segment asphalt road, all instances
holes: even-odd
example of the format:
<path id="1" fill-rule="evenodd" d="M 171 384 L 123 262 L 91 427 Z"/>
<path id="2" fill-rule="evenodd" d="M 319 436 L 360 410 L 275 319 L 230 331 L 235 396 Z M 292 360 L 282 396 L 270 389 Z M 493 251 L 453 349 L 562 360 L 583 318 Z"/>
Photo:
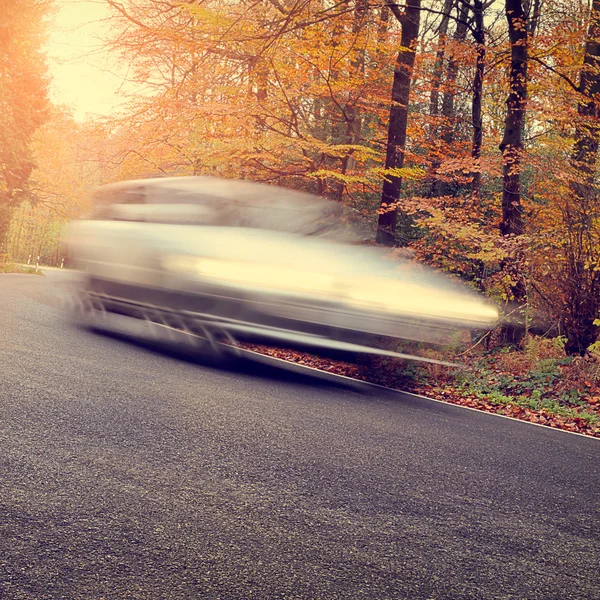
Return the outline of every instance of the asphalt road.
<path id="1" fill-rule="evenodd" d="M 50 273 L 45 277 L 0 274 L 0 599 L 122 600 L 127 599 L 394 599 L 503 598 L 536 599 L 600 598 L 599 441 L 409 396 L 364 391 L 251 369 L 219 369 L 176 358 L 116 339 L 93 334 L 70 326 L 55 306 L 56 291 L 51 284 L 63 275 Z"/>

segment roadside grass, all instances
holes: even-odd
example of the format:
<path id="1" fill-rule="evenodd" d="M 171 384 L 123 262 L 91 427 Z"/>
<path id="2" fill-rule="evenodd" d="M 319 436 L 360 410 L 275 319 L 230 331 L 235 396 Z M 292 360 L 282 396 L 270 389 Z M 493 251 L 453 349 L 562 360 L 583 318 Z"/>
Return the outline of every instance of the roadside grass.
<path id="1" fill-rule="evenodd" d="M 4 254 L 0 253 L 0 273 L 14 273 L 31 274 L 43 276 L 43 272 L 35 266 L 25 265 L 12 261 L 9 255 L 5 253 Z"/>
<path id="2" fill-rule="evenodd" d="M 38 268 L 34 266 L 26 266 L 15 263 L 7 262 L 0 262 L 0 273 L 14 273 L 31 274 L 43 276 L 43 272 Z"/>

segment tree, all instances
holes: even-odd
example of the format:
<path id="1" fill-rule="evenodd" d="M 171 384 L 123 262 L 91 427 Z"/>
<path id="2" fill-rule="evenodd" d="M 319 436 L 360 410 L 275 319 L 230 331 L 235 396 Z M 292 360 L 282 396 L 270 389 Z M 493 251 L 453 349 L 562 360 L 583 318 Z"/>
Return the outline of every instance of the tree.
<path id="1" fill-rule="evenodd" d="M 49 0 L 2 0 L 2 21 L 0 25 L 0 253 L 3 247 L 14 207 L 29 197 L 28 181 L 34 165 L 30 145 L 33 134 L 45 119 L 47 104 L 47 87 L 45 61 L 41 49 L 43 37 L 43 18 L 50 6 Z"/>
<path id="2" fill-rule="evenodd" d="M 465 42 L 468 25 L 467 20 L 470 8 L 467 2 L 459 4 L 455 30 L 453 38 L 453 47 L 449 57 L 442 100 L 442 112 L 443 122 L 441 136 L 441 140 L 443 144 L 443 152 L 447 153 L 455 140 L 456 120 L 456 108 L 455 103 L 457 91 L 456 84 L 460 63 L 457 51 Z M 447 194 L 447 185 L 443 178 L 435 177 L 432 185 L 431 196 L 442 196 Z M 439 162 L 435 160 L 434 169 L 440 168 Z M 447 18 L 445 13 L 441 19 Z"/>
<path id="3" fill-rule="evenodd" d="M 526 108 L 527 95 L 528 39 L 528 18 L 523 5 L 523 0 L 506 0 L 505 11 L 508 24 L 511 54 L 509 81 L 510 88 L 508 96 L 504 135 L 499 147 L 503 157 L 503 176 L 502 215 L 500 230 L 503 235 L 513 234 L 518 235 L 523 233 L 523 221 L 521 197 L 521 157 L 523 150 L 523 130 Z"/>
<path id="4" fill-rule="evenodd" d="M 60 238 L 69 219 L 79 218 L 89 210 L 92 189 L 106 181 L 110 166 L 106 163 L 101 130 L 88 123 L 76 123 L 69 111 L 61 107 L 52 106 L 48 112 L 48 119 L 33 135 L 30 147 L 36 164 L 28 182 L 29 198 L 14 209 L 5 246 L 6 253 L 14 260 L 25 262 L 30 258 L 35 261 L 38 255 L 43 265 L 60 265 L 65 252 Z"/>
<path id="5" fill-rule="evenodd" d="M 402 32 L 399 51 L 397 57 L 392 89 L 385 162 L 386 176 L 382 189 L 376 239 L 378 243 L 388 246 L 393 246 L 395 241 L 399 199 L 402 185 L 402 169 L 404 165 L 411 83 L 415 61 L 416 45 L 418 40 L 421 9 L 421 0 L 408 0 L 404 13 L 400 14 L 396 8 L 394 14 L 401 24 Z"/>
<path id="6" fill-rule="evenodd" d="M 112 128 L 122 138 L 122 177 L 151 171 L 185 174 L 206 174 L 253 179 L 316 192 L 347 203 L 374 220 L 374 199 L 383 179 L 381 138 L 387 127 L 387 86 L 393 66 L 391 49 L 397 43 L 398 27 L 387 23 L 383 12 L 359 0 L 329 5 L 317 0 L 299 3 L 261 2 L 249 11 L 247 5 L 208 0 L 200 5 L 193 3 L 166 4 L 158 0 L 112 1 L 114 39 L 110 47 L 131 65 L 131 77 L 144 88 L 156 91 L 133 99 L 131 113 Z"/>
<path id="7" fill-rule="evenodd" d="M 484 6 L 482 0 L 473 0 L 473 4 L 474 24 L 472 32 L 476 45 L 476 66 L 473 81 L 472 104 L 472 121 L 473 131 L 471 155 L 474 163 L 473 184 L 473 195 L 479 196 L 481 189 L 481 171 L 480 162 L 483 140 L 483 126 L 482 109 L 483 83 L 485 71 L 486 59 L 484 16 Z"/>
<path id="8" fill-rule="evenodd" d="M 454 0 L 444 0 L 444 5 L 442 11 L 441 21 L 437 33 L 437 44 L 434 67 L 432 74 L 432 86 L 430 96 L 430 115 L 437 116 L 439 112 L 439 95 L 445 55 L 448 30 L 450 19 L 450 12 L 454 4 Z"/>

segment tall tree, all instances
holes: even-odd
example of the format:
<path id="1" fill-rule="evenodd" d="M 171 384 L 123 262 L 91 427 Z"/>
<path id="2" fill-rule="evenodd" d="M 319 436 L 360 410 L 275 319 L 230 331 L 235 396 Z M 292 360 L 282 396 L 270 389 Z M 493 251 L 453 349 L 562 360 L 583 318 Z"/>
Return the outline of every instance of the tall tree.
<path id="1" fill-rule="evenodd" d="M 394 73 L 388 130 L 385 167 L 387 174 L 382 189 L 376 239 L 378 243 L 388 246 L 394 246 L 398 214 L 398 206 L 402 184 L 402 169 L 404 164 L 407 134 L 408 110 L 415 56 L 420 24 L 421 0 L 408 0 L 404 12 L 400 13 L 395 4 L 393 13 L 401 24 L 401 40 Z"/>
<path id="2" fill-rule="evenodd" d="M 456 54 L 456 49 L 451 54 L 448 64 L 446 76 L 446 88 L 444 91 L 442 103 L 442 113 L 444 117 L 444 126 L 442 136 L 446 144 L 450 144 L 454 141 L 455 127 L 454 121 L 456 114 L 455 103 L 457 91 L 455 87 L 460 65 L 460 61 Z M 466 3 L 460 3 L 458 10 L 458 17 L 454 37 L 454 41 L 455 47 L 465 42 L 468 25 L 467 21 L 470 9 L 470 6 Z"/>
<path id="3" fill-rule="evenodd" d="M 458 48 L 464 44 L 468 27 L 467 19 L 469 14 L 470 8 L 469 4 L 460 2 L 457 8 L 458 15 L 456 19 L 456 26 L 453 38 L 453 48 L 450 54 L 446 71 L 445 86 L 442 99 L 442 109 L 443 123 L 441 137 L 444 144 L 444 151 L 448 152 L 454 141 L 456 126 L 456 97 L 457 93 L 456 82 L 459 71 L 460 61 L 457 55 Z M 448 185 L 444 179 L 436 177 L 432 183 L 431 196 L 444 196 L 448 190 Z M 439 161 L 435 161 L 434 168 L 439 168 Z"/>
<path id="4" fill-rule="evenodd" d="M 345 106 L 343 112 L 346 123 L 345 145 L 352 146 L 358 144 L 360 140 L 362 123 L 359 103 L 359 99 L 355 98 L 348 101 Z M 355 8 L 352 32 L 358 37 L 362 30 L 365 26 L 368 15 L 368 4 L 366 0 L 355 0 Z M 356 55 L 351 65 L 355 72 L 360 77 L 364 77 L 365 69 L 365 50 L 363 46 L 356 49 Z M 352 149 L 342 160 L 342 174 L 354 169 L 356 162 L 352 155 Z"/>
<path id="5" fill-rule="evenodd" d="M 473 129 L 471 155 L 473 159 L 474 165 L 473 181 L 472 186 L 474 195 L 479 196 L 481 189 L 481 171 L 480 162 L 483 140 L 483 125 L 482 108 L 483 88 L 486 60 L 485 31 L 484 22 L 484 6 L 482 0 L 473 0 L 473 10 L 474 22 L 472 31 L 476 47 L 476 58 L 475 73 L 473 81 L 472 104 L 472 123 Z"/>
<path id="6" fill-rule="evenodd" d="M 446 48 L 448 29 L 450 18 L 450 13 L 455 0 L 444 0 L 440 24 L 437 33 L 437 44 L 435 60 L 432 76 L 432 86 L 430 94 L 430 115 L 437 116 L 439 112 L 439 95 Z"/>
<path id="7" fill-rule="evenodd" d="M 528 16 L 524 9 L 523 0 L 506 0 L 505 11 L 508 25 L 511 53 L 509 77 L 509 90 L 503 140 L 499 143 L 503 161 L 503 183 L 501 233 L 505 235 L 513 234 L 518 235 L 523 233 L 523 221 L 521 197 L 521 159 L 523 148 L 523 129 L 526 110 L 527 93 L 528 41 Z"/>

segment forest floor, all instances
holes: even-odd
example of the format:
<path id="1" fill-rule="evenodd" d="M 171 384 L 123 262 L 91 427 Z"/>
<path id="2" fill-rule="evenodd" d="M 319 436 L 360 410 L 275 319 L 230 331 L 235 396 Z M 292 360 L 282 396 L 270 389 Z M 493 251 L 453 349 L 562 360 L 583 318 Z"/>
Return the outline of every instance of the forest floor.
<path id="1" fill-rule="evenodd" d="M 593 355 L 582 357 L 565 356 L 563 338 L 552 339 L 529 337 L 520 349 L 489 343 L 467 348 L 446 348 L 439 350 L 420 348 L 399 348 L 403 352 L 459 363 L 461 367 L 446 367 L 441 365 L 383 357 L 368 357 L 358 364 L 316 356 L 305 352 L 252 344 L 242 344 L 246 348 L 285 360 L 341 375 L 475 409 L 499 414 L 551 427 L 600 438 L 600 357 Z"/>

